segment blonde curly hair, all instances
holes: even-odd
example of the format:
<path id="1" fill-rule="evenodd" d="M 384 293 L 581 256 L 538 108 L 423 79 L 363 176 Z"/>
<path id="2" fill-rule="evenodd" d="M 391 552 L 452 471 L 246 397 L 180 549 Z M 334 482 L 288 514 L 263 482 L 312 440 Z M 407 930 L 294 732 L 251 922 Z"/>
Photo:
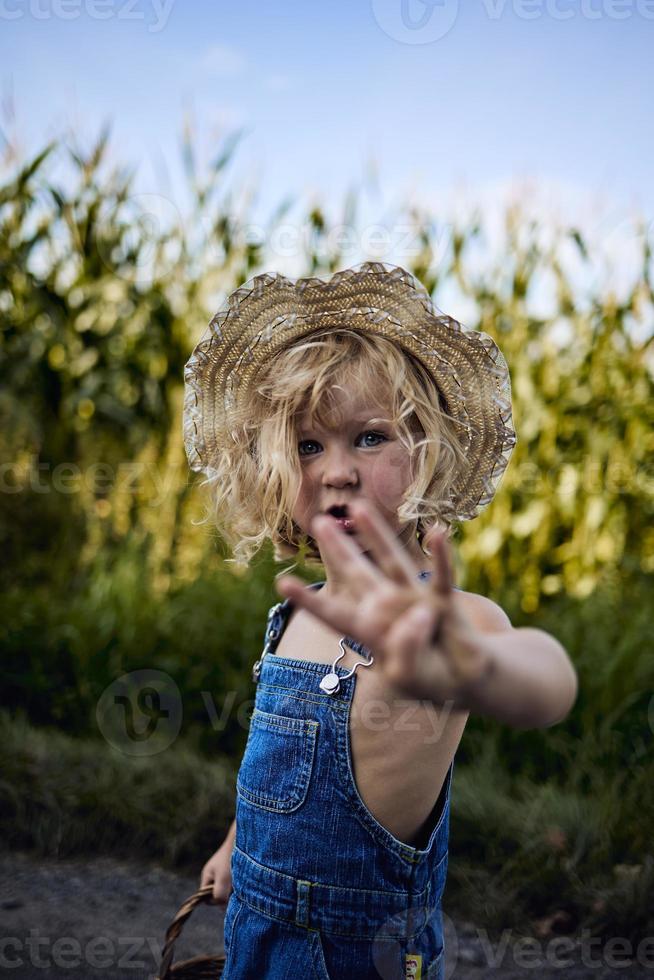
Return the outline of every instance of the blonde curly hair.
<path id="1" fill-rule="evenodd" d="M 272 541 L 275 560 L 300 559 L 313 566 L 322 563 L 316 542 L 291 519 L 301 481 L 297 426 L 299 416 L 307 411 L 311 422 L 329 428 L 334 387 L 373 392 L 375 401 L 388 407 L 388 420 L 396 430 L 397 438 L 409 454 L 413 479 L 397 512 L 401 523 L 412 524 L 421 546 L 426 531 L 437 525 L 450 538 L 455 531 L 449 492 L 464 458 L 455 421 L 448 414 L 434 380 L 416 357 L 390 339 L 345 328 L 317 331 L 281 350 L 259 371 L 253 386 L 233 412 L 232 444 L 222 449 L 202 487 L 208 487 L 210 503 L 205 521 L 211 517 L 235 557 L 225 560 L 245 569 L 268 537 Z"/>

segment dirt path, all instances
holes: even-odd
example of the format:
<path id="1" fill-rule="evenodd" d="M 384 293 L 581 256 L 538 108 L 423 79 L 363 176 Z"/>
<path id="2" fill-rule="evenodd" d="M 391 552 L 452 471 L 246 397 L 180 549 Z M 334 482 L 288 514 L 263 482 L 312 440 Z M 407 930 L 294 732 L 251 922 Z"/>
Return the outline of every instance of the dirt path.
<path id="1" fill-rule="evenodd" d="M 40 860 L 29 853 L 0 853 L 0 911 L 3 941 L 0 947 L 0 977 L 84 980 L 151 980 L 156 974 L 165 931 L 182 901 L 197 889 L 197 877 L 173 873 L 151 864 L 138 866 L 108 858 L 88 860 Z M 447 980 L 524 980 L 611 980 L 625 977 L 654 980 L 654 942 L 651 955 L 652 966 L 626 966 L 611 970 L 611 953 L 597 946 L 579 945 L 572 951 L 540 941 L 516 955 L 507 942 L 489 941 L 484 931 L 446 917 Z M 176 947 L 175 960 L 222 950 L 223 910 L 217 906 L 200 906 L 193 912 Z"/>

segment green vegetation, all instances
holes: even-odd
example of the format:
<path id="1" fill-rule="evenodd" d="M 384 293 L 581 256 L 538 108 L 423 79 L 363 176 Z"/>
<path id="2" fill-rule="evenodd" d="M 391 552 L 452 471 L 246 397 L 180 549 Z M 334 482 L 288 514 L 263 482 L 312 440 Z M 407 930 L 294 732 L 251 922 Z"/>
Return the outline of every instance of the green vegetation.
<path id="1" fill-rule="evenodd" d="M 30 727 L 22 715 L 11 717 L 4 711 L 0 715 L 2 781 L 0 785 L 0 825 L 5 846 L 34 849 L 45 856 L 60 857 L 76 854 L 108 854 L 159 860 L 172 865 L 192 864 L 197 870 L 222 841 L 232 820 L 235 785 L 233 766 L 225 759 L 206 759 L 178 745 L 158 755 L 131 759 L 98 740 L 73 738 L 57 731 Z"/>
<path id="2" fill-rule="evenodd" d="M 226 176 L 239 136 L 228 141 L 206 173 L 199 174 L 191 144 L 184 145 L 190 202 L 183 218 L 165 202 L 155 228 L 127 170 L 110 167 L 106 133 L 89 154 L 54 143 L 30 162 L 10 167 L 0 188 L 0 282 L 2 446 L 0 640 L 3 676 L 0 819 L 4 840 L 50 853 L 128 848 L 179 863 L 204 861 L 233 814 L 233 776 L 248 733 L 242 718 L 254 693 L 249 669 L 259 653 L 266 611 L 275 600 L 275 565 L 267 550 L 247 574 L 224 561 L 224 545 L 204 517 L 204 497 L 187 467 L 181 436 L 183 365 L 222 296 L 271 263 L 264 259 L 267 239 L 290 205 L 283 204 L 258 242 L 245 233 L 248 205 L 235 205 Z M 650 653 L 654 560 L 653 501 L 654 395 L 652 254 L 645 230 L 633 226 L 638 255 L 632 282 L 621 295 L 604 288 L 596 255 L 575 228 L 541 228 L 511 209 L 489 270 L 479 261 L 490 249 L 480 217 L 454 227 L 436 261 L 440 228 L 431 215 L 409 212 L 420 249 L 405 263 L 435 295 L 454 283 L 478 313 L 466 326 L 481 328 L 497 340 L 511 367 L 518 444 L 492 507 L 457 531 L 457 584 L 497 599 L 515 624 L 545 628 L 564 643 L 580 672 L 580 697 L 568 720 L 552 729 L 525 733 L 473 719 L 458 756 L 454 787 L 449 897 L 471 918 L 495 924 L 531 920 L 563 908 L 572 920 L 627 936 L 651 929 L 653 765 L 652 754 L 654 667 Z M 180 737 L 163 753 L 134 760 L 114 751 L 100 736 L 95 712 L 102 692 L 122 674 L 144 668 L 166 672 L 179 687 L 184 710 Z M 325 273 L 351 263 L 334 249 L 330 223 L 318 205 L 307 216 L 306 273 Z M 533 296 L 546 282 L 552 298 L 547 316 L 533 314 Z M 357 198 L 347 199 L 345 223 L 356 223 Z"/>

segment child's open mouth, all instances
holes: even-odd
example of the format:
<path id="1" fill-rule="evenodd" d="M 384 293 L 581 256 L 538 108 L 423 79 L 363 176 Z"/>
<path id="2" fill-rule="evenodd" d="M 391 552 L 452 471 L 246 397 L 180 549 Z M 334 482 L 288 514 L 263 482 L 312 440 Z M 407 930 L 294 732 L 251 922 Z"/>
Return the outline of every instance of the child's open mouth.
<path id="1" fill-rule="evenodd" d="M 346 506 L 335 505 L 326 511 L 327 516 L 331 518 L 347 533 L 353 534 L 356 533 L 354 522 L 348 515 L 347 508 Z"/>
<path id="2" fill-rule="evenodd" d="M 352 520 L 347 518 L 334 518 L 335 522 L 347 533 L 355 533 L 355 528 L 354 524 Z"/>

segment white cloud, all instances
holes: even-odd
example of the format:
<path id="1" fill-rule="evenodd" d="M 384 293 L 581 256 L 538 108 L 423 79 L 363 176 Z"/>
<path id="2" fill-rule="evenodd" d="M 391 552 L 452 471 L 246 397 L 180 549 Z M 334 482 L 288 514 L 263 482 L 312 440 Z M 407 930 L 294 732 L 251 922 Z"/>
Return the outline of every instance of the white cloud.
<path id="1" fill-rule="evenodd" d="M 226 77 L 241 74 L 246 66 L 246 59 L 240 51 L 226 44 L 220 43 L 215 43 L 206 50 L 200 61 L 201 68 L 208 74 Z"/>

